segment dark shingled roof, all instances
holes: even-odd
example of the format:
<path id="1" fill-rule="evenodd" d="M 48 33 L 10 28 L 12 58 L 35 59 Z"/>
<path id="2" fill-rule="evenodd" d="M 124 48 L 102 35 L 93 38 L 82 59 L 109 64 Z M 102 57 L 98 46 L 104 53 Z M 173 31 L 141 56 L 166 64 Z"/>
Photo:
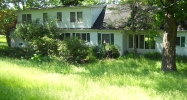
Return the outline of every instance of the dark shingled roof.
<path id="1" fill-rule="evenodd" d="M 108 5 L 106 6 L 105 6 L 96 20 L 92 27 L 92 29 L 119 29 L 123 28 L 123 24 L 124 26 L 123 22 L 127 21 L 126 20 L 130 15 L 130 10 L 126 7 L 128 6 L 122 6 L 124 7 L 122 8 L 126 8 L 124 12 L 123 10 L 125 9 L 123 9 L 119 12 L 121 13 L 117 12 L 118 11 L 112 8 L 116 8 L 114 7 L 118 6 L 120 5 Z"/>
<path id="2" fill-rule="evenodd" d="M 131 10 L 128 5 L 119 5 L 111 4 L 113 5 L 108 5 L 104 7 L 100 14 L 91 28 L 92 29 L 123 29 L 125 24 L 123 23 L 127 22 L 127 21 L 130 16 Z M 183 21 L 183 22 L 178 23 L 178 30 L 187 30 L 187 21 Z M 165 27 L 161 26 L 160 30 L 165 29 L 163 28 Z M 114 9 L 117 8 L 118 10 L 116 10 Z M 120 11 L 117 11 L 119 10 L 119 7 L 120 9 Z"/>
<path id="3" fill-rule="evenodd" d="M 103 28 L 103 24 L 106 10 L 106 6 L 105 6 L 96 20 L 92 27 L 92 29 L 102 29 Z"/>

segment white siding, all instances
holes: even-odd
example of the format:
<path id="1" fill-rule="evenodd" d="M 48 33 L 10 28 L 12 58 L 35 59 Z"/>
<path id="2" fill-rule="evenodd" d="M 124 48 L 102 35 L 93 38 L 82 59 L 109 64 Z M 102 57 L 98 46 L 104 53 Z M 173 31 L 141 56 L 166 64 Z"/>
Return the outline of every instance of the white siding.
<path id="1" fill-rule="evenodd" d="M 176 54 L 179 55 L 186 55 L 187 57 L 187 31 L 180 31 L 177 33 L 177 37 L 185 37 L 185 47 L 177 46 L 176 47 Z M 162 47 L 163 49 L 162 44 L 163 40 L 162 35 L 158 37 L 157 36 L 156 45 L 156 51 L 162 53 Z"/>
<path id="2" fill-rule="evenodd" d="M 92 21 L 91 26 L 93 26 L 93 25 L 97 19 L 103 9 L 103 7 L 95 7 L 93 8 L 92 6 L 91 11 L 92 20 L 91 18 Z"/>
<path id="3" fill-rule="evenodd" d="M 57 12 L 62 12 L 62 21 L 60 21 L 56 22 L 57 27 L 60 28 L 91 28 L 91 16 L 89 7 L 80 7 L 74 8 L 70 7 L 68 7 L 63 8 L 59 8 L 47 9 L 31 10 L 21 11 L 17 12 L 18 16 L 18 23 L 21 22 L 22 22 L 22 14 L 32 14 L 32 21 L 35 22 L 38 17 L 40 19 L 40 23 L 44 22 L 43 21 L 43 13 L 48 13 L 48 18 L 51 19 L 56 20 L 57 18 Z M 70 20 L 70 12 L 82 12 L 83 16 L 83 22 L 78 23 L 78 22 L 71 23 Z"/>

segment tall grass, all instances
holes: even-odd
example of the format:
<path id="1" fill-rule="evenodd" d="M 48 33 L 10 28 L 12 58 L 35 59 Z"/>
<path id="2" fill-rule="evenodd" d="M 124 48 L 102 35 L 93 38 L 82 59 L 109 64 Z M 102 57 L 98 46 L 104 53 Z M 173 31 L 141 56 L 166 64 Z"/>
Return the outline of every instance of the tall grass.
<path id="1" fill-rule="evenodd" d="M 3 46 L 7 46 L 6 39 L 4 35 L 0 35 L 0 45 Z"/>
<path id="2" fill-rule="evenodd" d="M 2 57 L 0 57 L 0 99 L 3 100 L 67 100 L 129 100 L 183 100 L 187 99 L 187 84 L 187 68 L 186 63 L 177 63 L 177 65 L 179 72 L 167 73 L 160 71 L 160 67 L 161 63 L 160 61 L 149 60 L 144 58 L 139 58 L 123 57 L 119 59 L 115 60 L 102 60 L 97 63 L 81 65 L 72 65 L 57 59 L 52 60 L 49 62 L 42 62 L 30 61 L 22 59 L 21 60 Z"/>

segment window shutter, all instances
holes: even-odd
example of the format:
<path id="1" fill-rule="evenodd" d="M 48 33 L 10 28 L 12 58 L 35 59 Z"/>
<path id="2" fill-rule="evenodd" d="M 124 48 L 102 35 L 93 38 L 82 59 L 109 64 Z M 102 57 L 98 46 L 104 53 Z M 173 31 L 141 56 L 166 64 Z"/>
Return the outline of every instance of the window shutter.
<path id="1" fill-rule="evenodd" d="M 90 42 L 90 33 L 87 33 L 87 42 Z"/>
<path id="2" fill-rule="evenodd" d="M 113 46 L 114 42 L 114 35 L 115 34 L 111 33 L 111 38 L 110 36 L 111 40 L 111 43 Z"/>
<path id="3" fill-rule="evenodd" d="M 75 38 L 75 33 L 71 33 L 73 34 L 73 38 Z"/>
<path id="4" fill-rule="evenodd" d="M 185 47 L 185 37 L 181 37 L 181 47 Z"/>
<path id="5" fill-rule="evenodd" d="M 102 41 L 101 40 L 101 33 L 98 33 L 98 43 L 99 45 Z"/>

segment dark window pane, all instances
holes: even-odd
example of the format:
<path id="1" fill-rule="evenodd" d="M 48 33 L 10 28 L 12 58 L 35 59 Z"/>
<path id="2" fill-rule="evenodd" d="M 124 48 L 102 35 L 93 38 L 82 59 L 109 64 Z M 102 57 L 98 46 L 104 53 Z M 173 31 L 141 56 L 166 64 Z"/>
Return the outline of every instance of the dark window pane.
<path id="1" fill-rule="evenodd" d="M 86 33 L 82 33 L 82 39 L 83 41 L 87 41 L 87 40 L 86 37 L 87 39 Z"/>
<path id="2" fill-rule="evenodd" d="M 144 49 L 144 35 L 140 35 L 140 48 L 143 49 Z"/>
<path id="3" fill-rule="evenodd" d="M 108 34 L 102 34 L 102 44 L 105 40 L 106 43 L 110 43 L 110 35 Z"/>
<path id="4" fill-rule="evenodd" d="M 77 12 L 77 18 L 78 22 L 82 22 L 83 21 L 82 12 Z"/>
<path id="5" fill-rule="evenodd" d="M 26 20 L 26 14 L 22 14 L 22 21 L 25 22 Z"/>
<path id="6" fill-rule="evenodd" d="M 62 21 L 62 12 L 57 12 L 57 19 L 58 21 Z"/>
<path id="7" fill-rule="evenodd" d="M 146 34 L 144 39 L 145 43 L 145 49 L 149 49 L 149 43 L 150 45 L 149 40 L 149 36 L 147 35 Z"/>
<path id="8" fill-rule="evenodd" d="M 129 48 L 133 48 L 133 36 L 131 35 L 129 35 Z"/>
<path id="9" fill-rule="evenodd" d="M 181 37 L 181 47 L 185 47 L 185 37 Z"/>
<path id="10" fill-rule="evenodd" d="M 75 12 L 70 12 L 70 22 L 76 22 L 75 16 Z"/>
<path id="11" fill-rule="evenodd" d="M 43 13 L 43 22 L 47 22 L 48 20 L 48 14 L 47 13 Z"/>
<path id="12" fill-rule="evenodd" d="M 180 37 L 176 37 L 176 46 L 180 46 Z"/>

